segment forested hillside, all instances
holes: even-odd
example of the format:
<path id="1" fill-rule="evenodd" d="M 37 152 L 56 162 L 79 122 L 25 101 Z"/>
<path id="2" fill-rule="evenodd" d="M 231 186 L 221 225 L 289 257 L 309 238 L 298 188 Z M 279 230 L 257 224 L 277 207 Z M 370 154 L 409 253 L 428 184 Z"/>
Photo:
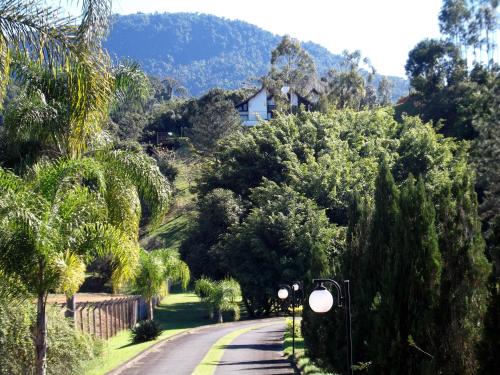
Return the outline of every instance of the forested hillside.
<path id="1" fill-rule="evenodd" d="M 171 76 L 180 81 L 192 95 L 198 95 L 214 87 L 233 89 L 238 87 L 246 80 L 252 77 L 260 77 L 268 71 L 271 51 L 279 42 L 281 37 L 244 22 L 225 19 L 210 15 L 183 13 L 166 13 L 164 14 L 137 14 L 114 17 L 112 28 L 105 45 L 111 55 L 120 58 L 128 57 L 139 62 L 147 73 L 160 77 Z M 325 48 L 312 42 L 303 43 L 303 47 L 314 59 L 320 75 L 332 68 L 337 68 L 342 58 L 330 52 Z M 393 100 L 407 94 L 407 81 L 397 77 L 390 77 L 393 84 Z"/>

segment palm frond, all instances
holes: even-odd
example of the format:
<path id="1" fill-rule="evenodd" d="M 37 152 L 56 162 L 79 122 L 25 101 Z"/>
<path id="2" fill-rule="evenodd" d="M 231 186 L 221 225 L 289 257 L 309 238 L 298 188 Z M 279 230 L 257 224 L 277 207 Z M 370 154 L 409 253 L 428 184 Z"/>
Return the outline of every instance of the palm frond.
<path id="1" fill-rule="evenodd" d="M 146 252 L 147 251 L 142 250 L 140 256 L 139 269 L 133 285 L 133 292 L 142 296 L 148 300 L 155 296 L 165 296 L 167 293 L 167 287 L 164 268 L 160 258 L 158 258 L 155 254 Z"/>
<path id="2" fill-rule="evenodd" d="M 13 173 L 0 167 L 0 192 L 6 192 L 7 190 L 16 192 L 24 189 L 23 180 Z"/>
<path id="3" fill-rule="evenodd" d="M 68 297 L 74 295 L 78 290 L 85 278 L 85 264 L 80 257 L 68 250 L 63 253 L 61 257 L 56 260 L 58 270 L 60 275 L 59 278 L 59 283 L 58 290 L 63 293 Z"/>
<path id="4" fill-rule="evenodd" d="M 169 183 L 161 173 L 154 159 L 144 154 L 121 150 L 115 150 L 111 151 L 102 151 L 97 153 L 97 158 L 105 163 L 109 169 L 121 174 L 131 181 L 137 188 L 140 196 L 146 203 L 151 210 L 152 214 L 152 224 L 155 225 L 160 223 L 169 206 L 171 197 L 171 187 Z"/>
<path id="5" fill-rule="evenodd" d="M 80 159 L 62 159 L 58 161 L 52 162 L 43 161 L 36 164 L 30 169 L 29 175 L 29 179 L 35 191 L 38 192 L 48 200 L 52 202 L 56 197 L 57 192 L 61 190 L 61 184 L 69 188 L 73 185 L 84 186 L 104 197 L 106 189 L 106 178 L 104 170 L 99 162 L 91 158 L 82 158 Z"/>
<path id="6" fill-rule="evenodd" d="M 195 292 L 198 297 L 203 301 L 205 302 L 209 302 L 214 294 L 217 287 L 216 283 L 208 278 L 202 277 L 200 279 L 196 280 L 195 285 Z"/>
<path id="7" fill-rule="evenodd" d="M 87 45 L 99 47 L 102 40 L 107 36 L 112 8 L 112 0 L 76 0 L 78 4 L 82 3 L 82 9 L 81 22 L 78 29 L 77 36 L 79 41 Z"/>
<path id="8" fill-rule="evenodd" d="M 3 109 L 3 99 L 5 96 L 6 91 L 10 73 L 11 54 L 6 41 L 2 38 L 0 38 L 0 109 Z"/>
<path id="9" fill-rule="evenodd" d="M 57 120 L 59 114 L 56 108 L 47 103 L 44 94 L 40 91 L 36 91 L 30 93 L 26 92 L 14 99 L 7 108 L 5 113 L 4 124 L 5 134 L 9 142 L 14 142 L 21 143 L 36 140 L 43 142 L 45 144 L 53 144 L 61 153 L 63 146 L 61 136 L 64 132 Z"/>
<path id="10" fill-rule="evenodd" d="M 81 155 L 86 149 L 91 137 L 100 131 L 104 122 L 107 117 L 110 103 L 112 96 L 112 89 L 114 82 L 114 78 L 110 70 L 110 63 L 109 56 L 101 50 L 97 51 L 89 51 L 83 54 L 76 60 L 71 61 L 66 68 L 66 72 L 68 75 L 68 96 L 70 105 L 70 132 L 68 140 L 70 155 L 73 156 Z"/>
<path id="11" fill-rule="evenodd" d="M 112 71 L 114 78 L 114 92 L 115 97 L 112 110 L 116 110 L 129 103 L 135 103 L 144 104 L 151 95 L 152 89 L 150 81 L 146 74 L 141 69 L 138 63 L 130 61 L 125 61 L 113 67 Z"/>
<path id="12" fill-rule="evenodd" d="M 112 278 L 113 287 L 116 291 L 126 282 L 135 278 L 139 257 L 140 249 L 137 243 L 133 241 L 124 233 L 110 224 L 96 223 L 83 226 L 79 229 L 75 248 L 78 254 L 86 254 L 88 259 L 103 258 L 111 258 L 113 271 Z"/>
<path id="13" fill-rule="evenodd" d="M 137 241 L 138 239 L 141 214 L 141 206 L 136 187 L 130 181 L 110 172 L 106 177 L 107 190 L 105 196 L 108 212 L 108 221 L 123 232 L 128 234 L 132 240 Z"/>
<path id="14" fill-rule="evenodd" d="M 180 282 L 183 290 L 186 290 L 189 283 L 191 277 L 189 268 L 187 264 L 180 259 L 180 255 L 178 251 L 174 249 L 156 249 L 150 252 L 160 259 L 163 265 L 164 269 L 165 278 L 166 278 L 174 282 Z"/>
<path id="15" fill-rule="evenodd" d="M 33 60 L 44 60 L 50 66 L 62 66 L 67 56 L 76 50 L 74 43 L 76 36 L 74 25 L 75 20 L 68 17 L 61 17 L 61 13 L 59 8 L 44 6 L 43 2 L 32 0 L 8 0 L 0 2 L 0 38 L 7 48 L 16 50 L 28 56 Z M 0 70 L 4 70 L 5 60 L 0 60 Z"/>

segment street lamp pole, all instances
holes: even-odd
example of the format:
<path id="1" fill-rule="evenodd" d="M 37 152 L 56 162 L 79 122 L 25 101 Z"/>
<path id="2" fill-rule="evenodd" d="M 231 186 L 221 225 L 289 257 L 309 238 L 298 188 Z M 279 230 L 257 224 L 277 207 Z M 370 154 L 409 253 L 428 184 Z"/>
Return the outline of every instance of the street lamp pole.
<path id="1" fill-rule="evenodd" d="M 296 281 L 291 286 L 284 284 L 280 286 L 278 293 L 278 297 L 283 300 L 286 300 L 290 295 L 289 291 L 291 290 L 292 308 L 292 356 L 295 357 L 295 313 L 296 301 L 297 301 L 295 293 L 300 290 L 302 293 L 302 283 Z"/>
<path id="2" fill-rule="evenodd" d="M 352 342 L 351 306 L 350 295 L 350 280 L 344 280 L 344 293 L 342 292 L 342 288 L 340 284 L 334 280 L 330 279 L 314 279 L 313 283 L 318 285 L 309 297 L 309 303 L 312 310 L 318 313 L 326 313 L 332 308 L 334 301 L 330 292 L 325 288 L 323 284 L 331 284 L 336 289 L 337 295 L 337 306 L 345 308 L 345 313 L 347 344 L 347 375 L 353 375 Z"/>

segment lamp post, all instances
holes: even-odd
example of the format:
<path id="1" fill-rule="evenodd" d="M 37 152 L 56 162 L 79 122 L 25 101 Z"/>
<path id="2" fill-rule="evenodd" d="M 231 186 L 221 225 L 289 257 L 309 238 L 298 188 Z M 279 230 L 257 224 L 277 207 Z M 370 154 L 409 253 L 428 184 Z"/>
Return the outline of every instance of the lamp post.
<path id="1" fill-rule="evenodd" d="M 281 285 L 278 291 L 278 297 L 284 301 L 289 298 L 291 290 L 292 310 L 292 355 L 295 356 L 295 308 L 297 301 L 296 292 L 301 291 L 303 294 L 302 283 L 296 281 L 290 286 L 285 284 Z"/>
<path id="2" fill-rule="evenodd" d="M 342 288 L 340 284 L 334 280 L 330 279 L 314 279 L 313 283 L 317 285 L 310 295 L 309 298 L 309 304 L 312 310 L 317 313 L 326 313 L 331 309 L 335 302 L 333 297 L 329 290 L 323 284 L 331 284 L 336 289 L 337 297 L 336 305 L 345 309 L 346 319 L 347 353 L 347 367 L 348 365 L 347 374 L 349 375 L 353 375 L 352 342 L 351 310 L 350 301 L 350 280 L 343 280 L 344 288 L 344 293 L 342 292 Z"/>

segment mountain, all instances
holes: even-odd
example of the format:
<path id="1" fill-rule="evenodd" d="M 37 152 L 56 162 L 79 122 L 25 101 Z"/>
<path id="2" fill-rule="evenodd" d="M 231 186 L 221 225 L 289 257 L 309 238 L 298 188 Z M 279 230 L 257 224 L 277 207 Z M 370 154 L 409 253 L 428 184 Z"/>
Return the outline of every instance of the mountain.
<path id="1" fill-rule="evenodd" d="M 199 95 L 212 87 L 237 88 L 248 78 L 263 76 L 268 70 L 271 52 L 280 41 L 281 37 L 258 27 L 242 21 L 225 19 L 210 15 L 193 13 L 178 13 L 148 14 L 139 13 L 130 15 L 115 15 L 110 33 L 104 45 L 114 58 L 129 58 L 139 62 L 147 73 L 160 77 L 172 76 L 182 83 L 192 95 Z M 315 60 L 319 73 L 322 74 L 339 64 L 341 57 L 330 52 L 325 48 L 312 42 L 304 42 L 303 47 Z M 406 79 L 391 77 L 394 84 L 393 95 L 395 100 L 408 92 Z"/>

